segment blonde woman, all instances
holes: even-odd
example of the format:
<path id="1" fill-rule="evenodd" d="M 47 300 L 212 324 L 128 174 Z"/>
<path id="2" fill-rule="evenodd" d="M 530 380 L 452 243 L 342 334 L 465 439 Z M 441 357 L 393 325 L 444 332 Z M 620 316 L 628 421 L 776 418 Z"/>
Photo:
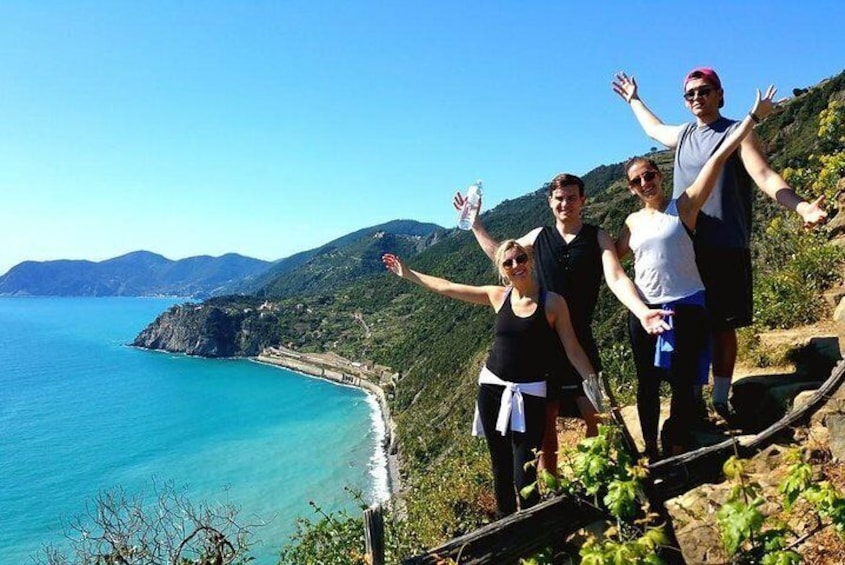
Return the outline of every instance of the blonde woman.
<path id="1" fill-rule="evenodd" d="M 387 268 L 396 275 L 429 290 L 458 300 L 492 307 L 497 312 L 493 349 L 480 374 L 474 435 L 484 435 L 490 452 L 498 517 L 514 513 L 518 508 L 526 508 L 538 502 L 536 490 L 526 499 L 518 495 L 522 488 L 537 480 L 535 467 L 524 465 L 535 458 L 534 452 L 542 447 L 546 405 L 546 379 L 559 340 L 563 345 L 568 358 L 583 379 L 594 373 L 594 369 L 574 334 L 566 302 L 560 295 L 542 290 L 536 282 L 533 272 L 533 261 L 529 252 L 515 240 L 507 240 L 497 248 L 494 261 L 504 285 L 473 286 L 456 283 L 409 269 L 399 257 L 385 253 L 383 260 Z"/>

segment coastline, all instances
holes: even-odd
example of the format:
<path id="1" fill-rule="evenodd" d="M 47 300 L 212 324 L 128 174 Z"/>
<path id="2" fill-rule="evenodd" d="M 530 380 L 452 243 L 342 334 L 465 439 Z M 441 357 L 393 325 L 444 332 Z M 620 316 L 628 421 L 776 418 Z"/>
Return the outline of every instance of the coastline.
<path id="1" fill-rule="evenodd" d="M 268 348 L 257 356 L 251 358 L 254 362 L 280 367 L 311 377 L 318 378 L 343 386 L 348 386 L 360 389 L 373 399 L 380 413 L 382 427 L 384 434 L 381 445 L 386 461 L 388 500 L 401 493 L 400 458 L 396 434 L 396 425 L 392 418 L 384 389 L 378 384 L 369 379 L 385 378 L 384 370 L 380 373 L 359 363 L 354 363 L 334 354 L 303 354 L 284 348 Z"/>

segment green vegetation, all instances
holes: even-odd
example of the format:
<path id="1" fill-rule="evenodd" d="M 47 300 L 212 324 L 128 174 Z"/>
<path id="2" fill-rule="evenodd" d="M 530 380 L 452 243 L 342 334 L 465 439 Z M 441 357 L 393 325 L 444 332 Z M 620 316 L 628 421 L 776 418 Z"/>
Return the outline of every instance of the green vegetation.
<path id="1" fill-rule="evenodd" d="M 841 281 L 841 269 L 845 256 L 843 248 L 827 244 L 826 233 L 802 231 L 797 216 L 776 215 L 765 219 L 764 229 L 756 229 L 753 245 L 755 256 L 755 321 L 761 328 L 785 328 L 815 321 L 827 312 L 819 296 L 821 292 Z M 845 174 L 845 106 L 834 97 L 813 121 L 817 126 L 817 134 L 810 146 L 810 154 L 803 156 L 791 155 L 787 160 L 794 165 L 784 169 L 784 177 L 810 200 L 822 196 L 834 201 Z M 843 83 L 840 77 L 830 82 Z"/>
<path id="2" fill-rule="evenodd" d="M 598 436 L 581 440 L 576 447 L 561 449 L 558 479 L 546 472 L 541 472 L 540 484 L 553 494 L 563 493 L 593 501 L 594 505 L 602 509 L 612 520 L 600 538 L 589 533 L 579 552 L 582 564 L 599 565 L 609 563 L 622 563 L 634 565 L 657 565 L 665 562 L 660 556 L 660 549 L 669 543 L 662 529 L 656 522 L 657 516 L 650 513 L 643 490 L 643 482 L 647 475 L 647 469 L 639 462 L 633 461 L 624 447 L 621 430 L 617 427 L 604 425 L 599 428 Z M 549 550 L 533 558 L 538 565 L 555 562 L 553 552 Z"/>
<path id="3" fill-rule="evenodd" d="M 801 459 L 801 451 L 795 450 L 787 456 L 791 463 L 786 477 L 779 485 L 778 492 L 784 496 L 784 502 L 773 501 L 776 508 L 782 508 L 779 516 L 771 511 L 773 505 L 762 497 L 760 485 L 752 480 L 746 466 L 747 462 L 734 456 L 724 463 L 723 470 L 726 478 L 734 483 L 727 500 L 718 511 L 716 517 L 725 548 L 732 563 L 759 563 L 765 565 L 787 565 L 801 563 L 803 558 L 794 549 L 806 540 L 793 532 L 787 524 L 788 513 L 795 508 L 800 499 L 807 503 L 801 509 L 801 515 L 806 516 L 808 512 L 815 512 L 817 519 L 816 532 L 831 524 L 842 535 L 845 531 L 845 497 L 827 481 L 817 481 L 811 465 Z M 764 508 L 769 508 L 770 515 L 764 514 Z"/>

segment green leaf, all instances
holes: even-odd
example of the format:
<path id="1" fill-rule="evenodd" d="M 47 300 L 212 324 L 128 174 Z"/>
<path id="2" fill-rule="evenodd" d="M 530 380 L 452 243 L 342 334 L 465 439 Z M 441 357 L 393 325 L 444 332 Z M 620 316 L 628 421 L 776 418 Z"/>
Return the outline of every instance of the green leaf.
<path id="1" fill-rule="evenodd" d="M 778 489 L 780 493 L 785 495 L 785 501 L 787 509 L 791 508 L 794 503 L 798 498 L 808 487 L 811 483 L 813 474 L 811 466 L 805 463 L 797 463 L 791 467 L 787 476 L 781 484 Z"/>
<path id="2" fill-rule="evenodd" d="M 537 483 L 534 482 L 524 487 L 520 491 L 520 495 L 523 499 L 527 499 L 533 494 L 537 487 Z"/>
<path id="3" fill-rule="evenodd" d="M 727 551 L 731 555 L 736 554 L 740 547 L 754 534 L 758 533 L 765 518 L 757 508 L 763 501 L 759 499 L 749 505 L 740 500 L 724 504 L 717 514 L 717 519 Z"/>
<path id="4" fill-rule="evenodd" d="M 636 512 L 636 505 L 637 485 L 635 481 L 624 481 L 614 480 L 608 486 L 607 493 L 603 500 L 611 515 L 618 518 L 623 518 L 631 516 Z"/>
<path id="5" fill-rule="evenodd" d="M 557 491 L 560 485 L 559 479 L 545 469 L 540 469 L 539 473 L 540 479 L 543 483 L 546 489 L 550 491 Z"/>
<path id="6" fill-rule="evenodd" d="M 723 465 L 723 471 L 727 479 L 732 480 L 738 480 L 744 475 L 744 461 L 735 456 L 731 456 Z"/>
<path id="7" fill-rule="evenodd" d="M 760 562 L 763 565 L 799 565 L 802 561 L 801 556 L 795 552 L 790 550 L 788 551 L 778 551 L 774 553 L 769 553 L 763 556 Z"/>

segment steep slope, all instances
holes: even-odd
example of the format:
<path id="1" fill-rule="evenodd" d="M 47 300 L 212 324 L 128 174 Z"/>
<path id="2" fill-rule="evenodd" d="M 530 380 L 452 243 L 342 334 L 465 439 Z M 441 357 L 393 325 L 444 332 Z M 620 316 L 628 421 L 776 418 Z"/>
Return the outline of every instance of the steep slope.
<path id="1" fill-rule="evenodd" d="M 270 281 L 255 294 L 259 296 L 277 298 L 317 292 L 325 293 L 382 270 L 381 256 L 387 251 L 407 256 L 411 256 L 438 242 L 445 232 L 442 228 L 429 224 L 410 223 L 402 221 L 403 227 L 398 222 L 361 230 L 353 238 L 349 236 L 323 246 L 314 251 L 310 258 L 294 269 L 287 270 Z"/>
<path id="2" fill-rule="evenodd" d="M 443 228 L 435 224 L 418 222 L 413 220 L 395 220 L 389 222 L 360 229 L 336 239 L 316 248 L 300 252 L 275 262 L 266 272 L 231 289 L 231 293 L 244 294 L 256 294 L 277 297 L 287 296 L 314 286 L 314 282 L 308 282 L 309 277 L 300 274 L 286 279 L 286 276 L 315 259 L 318 260 L 308 268 L 314 278 L 322 278 L 342 280 L 342 271 L 350 267 L 341 264 L 343 258 L 355 258 L 360 252 L 353 251 L 346 255 L 342 250 L 350 246 L 362 246 L 361 242 L 379 233 L 398 236 L 418 243 L 417 247 L 422 248 L 433 243 L 443 232 Z M 339 272 L 335 275 L 322 273 L 326 269 L 331 270 L 335 263 Z M 339 252 L 336 260 L 332 260 L 332 252 Z"/>

